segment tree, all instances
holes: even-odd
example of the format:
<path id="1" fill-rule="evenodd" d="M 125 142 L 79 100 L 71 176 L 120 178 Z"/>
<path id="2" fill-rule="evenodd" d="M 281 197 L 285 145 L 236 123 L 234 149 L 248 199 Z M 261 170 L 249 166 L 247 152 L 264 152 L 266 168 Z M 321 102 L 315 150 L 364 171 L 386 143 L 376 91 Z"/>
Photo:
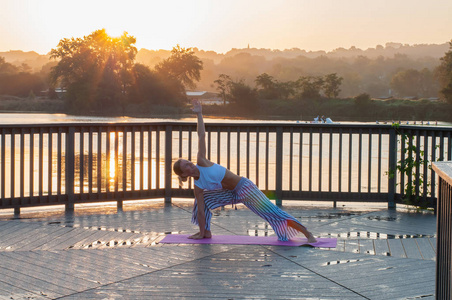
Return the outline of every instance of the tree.
<path id="1" fill-rule="evenodd" d="M 105 29 L 95 31 L 89 35 L 82 38 L 61 39 L 56 49 L 51 49 L 51 58 L 60 60 L 52 70 L 51 77 L 52 84 L 59 85 L 67 89 L 69 108 L 77 111 L 104 110 L 116 110 L 118 105 L 124 106 L 127 99 L 127 94 L 132 83 L 130 74 L 137 51 L 135 45 L 136 39 L 124 32 L 122 36 L 114 38 L 107 35 Z"/>
<path id="2" fill-rule="evenodd" d="M 226 105 L 226 99 L 230 91 L 230 88 L 232 80 L 231 80 L 230 76 L 229 76 L 225 74 L 220 74 L 218 79 L 213 82 L 217 84 L 217 88 L 216 88 L 220 93 L 221 96 L 223 100 L 223 104 Z"/>
<path id="3" fill-rule="evenodd" d="M 441 63 L 436 70 L 437 77 L 438 77 L 440 82 L 441 88 L 440 92 L 444 97 L 447 102 L 452 104 L 452 39 L 450 43 L 450 50 L 440 59 Z"/>
<path id="4" fill-rule="evenodd" d="M 203 64 L 201 60 L 196 56 L 192 48 L 182 48 L 178 45 L 171 50 L 171 56 L 159 64 L 155 66 L 156 71 L 170 78 L 174 78 L 180 81 L 184 85 L 189 88 L 195 88 L 196 86 L 195 81 L 199 81 L 201 77 L 200 72 L 203 68 Z"/>
<path id="5" fill-rule="evenodd" d="M 341 90 L 339 88 L 341 84 L 343 79 L 342 77 L 338 77 L 336 73 L 330 73 L 332 74 L 325 75 L 324 78 L 324 85 L 323 87 L 325 95 L 329 98 L 337 98 Z"/>
<path id="6" fill-rule="evenodd" d="M 22 63 L 20 67 L 21 72 L 26 73 L 31 73 L 32 69 L 28 64 L 24 63 Z"/>
<path id="7" fill-rule="evenodd" d="M 9 75 L 18 73 L 19 71 L 17 67 L 11 64 L 6 62 L 4 57 L 0 57 L 0 75 Z"/>
<path id="8" fill-rule="evenodd" d="M 260 97 L 264 99 L 273 99 L 278 98 L 277 87 L 277 82 L 272 79 L 274 78 L 266 73 L 262 74 L 257 76 L 255 80 L 257 87 L 261 87 L 261 90 L 259 90 Z"/>
<path id="9" fill-rule="evenodd" d="M 376 97 L 389 97 L 391 94 L 388 84 L 377 78 L 374 78 L 374 80 L 367 83 L 363 88 L 364 91 L 371 96 Z"/>
<path id="10" fill-rule="evenodd" d="M 421 83 L 419 90 L 420 92 L 420 96 L 425 97 L 437 97 L 439 92 L 439 88 L 438 81 L 435 79 L 434 74 L 431 70 L 427 68 L 424 68 L 420 71 Z"/>
<path id="11" fill-rule="evenodd" d="M 252 89 L 251 87 L 247 85 L 241 80 L 237 82 L 231 82 L 230 93 L 230 97 L 232 104 L 238 106 L 242 110 L 248 112 L 255 112 L 258 107 L 258 98 L 256 89 Z"/>
<path id="12" fill-rule="evenodd" d="M 361 73 L 359 72 L 348 72 L 343 74 L 344 78 L 342 85 L 341 83 L 342 91 L 342 95 L 355 95 L 359 94 L 362 90 L 362 86 L 363 82 Z"/>
<path id="13" fill-rule="evenodd" d="M 301 90 L 300 95 L 301 99 L 306 100 L 308 99 L 315 100 L 320 98 L 320 94 L 322 87 L 324 83 L 324 79 L 322 77 L 314 76 L 303 76 L 298 79 L 296 83 L 297 87 Z"/>
<path id="14" fill-rule="evenodd" d="M 154 70 L 150 70 L 147 66 L 140 64 L 134 64 L 131 75 L 133 79 L 133 88 L 130 92 L 130 102 L 137 104 L 141 104 L 148 110 L 152 109 L 152 105 L 179 105 L 185 98 L 185 91 L 183 85 L 178 81 L 174 79 L 170 80 L 163 78 Z"/>
<path id="15" fill-rule="evenodd" d="M 275 89 L 278 99 L 282 99 L 286 100 L 291 96 L 295 94 L 296 84 L 296 83 L 292 81 L 282 82 L 277 82 L 276 80 L 274 89 Z"/>
<path id="16" fill-rule="evenodd" d="M 355 104 L 362 107 L 369 105 L 371 102 L 371 97 L 370 95 L 366 93 L 362 93 L 354 98 Z"/>
<path id="17" fill-rule="evenodd" d="M 3 57 L 0 57 L 0 94 L 7 95 L 17 96 L 22 97 L 26 97 L 33 93 L 34 95 L 44 89 L 45 89 L 45 84 L 41 77 L 37 74 L 32 74 L 28 72 L 21 72 L 21 69 L 9 63 L 7 63 Z M 31 69 L 26 69 L 29 71 Z"/>
<path id="18" fill-rule="evenodd" d="M 274 88 L 274 86 L 273 77 L 267 74 L 268 73 L 264 73 L 256 77 L 255 81 L 258 87 L 260 86 L 265 90 L 270 90 Z"/>
<path id="19" fill-rule="evenodd" d="M 390 84 L 391 88 L 395 91 L 398 96 L 405 97 L 403 96 L 419 97 L 420 92 L 421 80 L 421 76 L 418 70 L 412 69 L 403 70 L 398 72 L 393 76 Z"/>
<path id="20" fill-rule="evenodd" d="M 0 75 L 0 94 L 7 95 L 11 95 L 21 97 L 29 97 L 31 90 L 35 94 L 46 88 L 44 82 L 40 76 L 36 74 L 24 73 L 18 73 L 16 74 L 4 75 Z"/>

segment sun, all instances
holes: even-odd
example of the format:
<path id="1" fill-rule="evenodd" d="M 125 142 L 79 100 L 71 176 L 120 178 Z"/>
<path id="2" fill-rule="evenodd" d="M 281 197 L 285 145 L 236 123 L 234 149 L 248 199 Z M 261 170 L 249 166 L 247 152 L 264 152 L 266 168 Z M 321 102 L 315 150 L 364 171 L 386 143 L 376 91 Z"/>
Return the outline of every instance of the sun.
<path id="1" fill-rule="evenodd" d="M 126 32 L 128 31 L 123 28 L 124 27 L 116 26 L 109 26 L 105 28 L 107 34 L 112 37 L 119 37 L 123 35 L 125 31 Z"/>

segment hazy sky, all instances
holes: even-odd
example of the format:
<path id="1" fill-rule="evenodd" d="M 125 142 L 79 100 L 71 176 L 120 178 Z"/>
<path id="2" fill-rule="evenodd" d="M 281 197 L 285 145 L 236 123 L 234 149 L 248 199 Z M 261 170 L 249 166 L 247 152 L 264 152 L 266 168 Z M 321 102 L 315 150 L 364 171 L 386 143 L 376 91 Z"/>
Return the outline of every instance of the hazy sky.
<path id="1" fill-rule="evenodd" d="M 170 49 L 178 43 L 183 47 L 191 47 L 223 53 L 233 48 L 244 48 L 248 46 L 255 48 L 285 49 L 296 48 L 308 50 L 332 50 L 339 47 L 348 48 L 352 46 L 364 49 L 388 42 L 398 42 L 406 44 L 441 44 L 452 40 L 452 0 L 271 0 L 183 0 L 177 1 L 169 0 L 153 1 L 79 0 L 75 1 L 55 0 L 0 0 L 0 51 L 16 50 L 33 51 L 44 54 L 56 47 L 60 39 L 88 35 L 95 30 L 105 28 L 110 35 L 119 36 L 124 30 L 137 38 L 136 48 L 159 49 Z"/>

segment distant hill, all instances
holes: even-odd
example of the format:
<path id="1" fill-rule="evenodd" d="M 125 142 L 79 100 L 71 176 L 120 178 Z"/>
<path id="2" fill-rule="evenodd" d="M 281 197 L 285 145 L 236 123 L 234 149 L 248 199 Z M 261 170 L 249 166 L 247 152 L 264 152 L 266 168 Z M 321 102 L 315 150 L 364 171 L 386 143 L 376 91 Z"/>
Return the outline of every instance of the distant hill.
<path id="1" fill-rule="evenodd" d="M 50 62 L 49 58 L 51 57 L 48 55 L 41 55 L 33 51 L 26 52 L 19 50 L 13 50 L 6 52 L 0 52 L 0 57 L 5 58 L 5 61 L 12 64 L 17 66 L 21 66 L 22 64 L 26 64 L 32 68 L 33 72 L 39 72 L 45 64 Z"/>
<path id="2" fill-rule="evenodd" d="M 439 44 L 427 44 L 409 45 L 392 42 L 363 50 L 355 47 L 346 48 L 338 48 L 332 51 L 308 51 L 296 48 L 291 49 L 279 50 L 250 48 L 232 49 L 224 54 L 193 48 L 194 52 L 203 62 L 203 69 L 201 73 L 201 79 L 197 84 L 197 90 L 208 91 L 216 91 L 215 81 L 220 74 L 227 74 L 234 80 L 243 80 L 248 84 L 254 87 L 256 75 L 267 73 L 279 82 L 295 81 L 302 76 L 322 76 L 329 73 L 336 73 L 343 78 L 340 97 L 352 97 L 364 92 L 376 97 L 391 95 L 390 81 L 393 75 L 400 70 L 407 69 L 421 70 L 425 68 L 433 72 L 440 62 L 440 58 L 449 50 L 449 43 Z M 171 50 L 157 50 L 139 49 L 136 61 L 152 68 L 157 64 L 171 55 Z"/>
<path id="3" fill-rule="evenodd" d="M 224 54 L 211 51 L 206 51 L 194 48 L 195 53 L 200 59 L 212 61 L 215 64 L 219 64 L 223 59 L 234 56 L 241 53 L 245 53 L 263 57 L 267 60 L 272 60 L 278 58 L 284 58 L 289 59 L 301 56 L 309 58 L 315 58 L 321 56 L 325 56 L 329 58 L 351 58 L 359 56 L 365 56 L 372 59 L 376 58 L 380 56 L 387 58 L 392 57 L 397 54 L 405 55 L 412 59 L 427 58 L 440 59 L 449 48 L 449 43 L 439 44 L 424 44 L 410 45 L 390 42 L 385 44 L 385 46 L 378 45 L 374 48 L 369 48 L 364 50 L 354 47 L 347 49 L 341 47 L 329 52 L 323 51 L 308 51 L 297 48 L 280 50 L 249 48 L 244 48 L 240 49 L 234 48 Z M 49 55 L 41 55 L 33 51 L 26 52 L 19 50 L 13 50 L 5 52 L 0 52 L 0 57 L 4 57 L 6 61 L 15 65 L 19 66 L 24 63 L 27 64 L 36 72 L 40 71 L 42 66 L 50 62 Z M 168 50 L 150 50 L 143 48 L 138 51 L 136 59 L 138 62 L 152 67 L 159 62 L 169 57 L 172 51 Z"/>
<path id="4" fill-rule="evenodd" d="M 42 56 L 42 55 L 39 54 L 33 51 L 26 52 L 19 50 L 10 50 L 12 51 L 4 52 L 0 52 L 0 56 L 4 57 L 6 61 L 11 63 L 17 61 L 34 60 Z"/>
<path id="5" fill-rule="evenodd" d="M 424 44 L 410 45 L 390 42 L 384 46 L 378 45 L 374 48 L 369 48 L 364 50 L 354 47 L 347 49 L 341 47 L 329 52 L 323 51 L 308 51 L 296 48 L 280 50 L 249 48 L 238 49 L 234 48 L 224 54 L 209 51 L 199 50 L 197 47 L 193 48 L 197 56 L 204 60 L 210 60 L 217 64 L 221 62 L 225 58 L 232 57 L 241 53 L 247 53 L 254 56 L 259 56 L 263 57 L 267 60 L 272 60 L 278 58 L 292 59 L 301 56 L 309 58 L 316 58 L 321 56 L 325 56 L 329 58 L 354 58 L 358 56 L 365 56 L 371 59 L 379 57 L 392 58 L 396 55 L 405 55 L 412 59 L 430 58 L 437 59 L 443 56 L 449 49 L 449 43 L 439 44 Z M 171 50 L 150 50 L 142 48 L 138 52 L 137 57 L 137 61 L 144 64 L 152 67 L 160 61 L 170 56 Z"/>

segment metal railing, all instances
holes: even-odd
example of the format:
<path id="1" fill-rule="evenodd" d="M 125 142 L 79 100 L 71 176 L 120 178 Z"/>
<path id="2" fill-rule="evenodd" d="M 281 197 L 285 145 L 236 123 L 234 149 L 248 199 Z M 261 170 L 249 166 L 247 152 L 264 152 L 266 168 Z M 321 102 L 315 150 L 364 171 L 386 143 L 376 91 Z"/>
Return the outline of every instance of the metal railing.
<path id="1" fill-rule="evenodd" d="M 162 122 L 158 123 L 100 123 L 28 125 L 0 125 L 0 208 L 14 208 L 18 214 L 21 207 L 63 204 L 71 211 L 76 203 L 116 201 L 120 207 L 125 200 L 164 198 L 168 201 L 177 197 L 193 197 L 193 181 L 184 187 L 179 187 L 177 178 L 172 172 L 172 163 L 180 157 L 191 160 L 196 158 L 197 144 L 196 123 Z M 347 124 L 231 123 L 206 123 L 208 158 L 225 166 L 233 172 L 251 179 L 278 204 L 283 200 L 315 200 L 342 201 L 370 201 L 387 202 L 391 208 L 404 197 L 404 186 L 411 178 L 396 172 L 396 177 L 387 176 L 387 172 L 394 169 L 406 158 L 405 147 L 416 145 L 415 155 L 427 161 L 451 160 L 451 138 L 452 128 L 431 126 L 401 126 L 397 128 L 390 125 Z M 435 205 L 436 185 L 432 170 L 427 166 L 419 166 L 412 171 L 424 176 L 424 184 L 415 192 L 432 206 Z"/>

